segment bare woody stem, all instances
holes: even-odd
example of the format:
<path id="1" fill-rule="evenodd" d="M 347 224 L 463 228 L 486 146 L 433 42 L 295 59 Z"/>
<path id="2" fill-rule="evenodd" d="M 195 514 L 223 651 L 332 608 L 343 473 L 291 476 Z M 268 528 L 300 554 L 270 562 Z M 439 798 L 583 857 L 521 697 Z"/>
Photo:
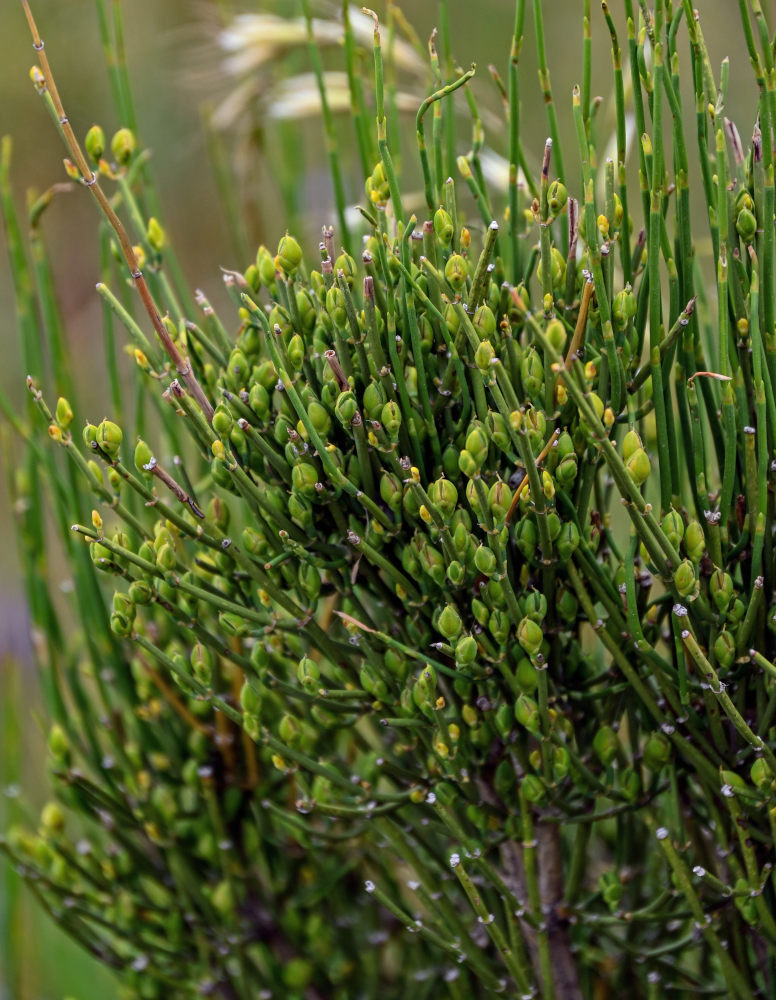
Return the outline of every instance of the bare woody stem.
<path id="1" fill-rule="evenodd" d="M 528 486 L 529 478 L 527 472 L 516 489 L 505 519 L 505 524 L 509 525 L 513 517 L 523 491 Z M 540 467 L 542 463 L 549 453 L 560 435 L 560 431 L 556 429 L 536 459 L 536 467 Z"/>
<path id="2" fill-rule="evenodd" d="M 177 374 L 184 380 L 208 421 L 212 420 L 214 409 L 194 374 L 189 361 L 180 352 L 163 324 L 159 311 L 149 290 L 127 232 L 100 185 L 97 173 L 91 169 L 72 128 L 59 95 L 51 68 L 45 52 L 44 44 L 31 11 L 28 0 L 21 0 L 32 38 L 32 43 L 38 57 L 47 88 L 53 103 L 65 142 L 82 178 L 117 237 L 123 254 L 144 306 L 160 341 L 175 367 Z"/>
<path id="3" fill-rule="evenodd" d="M 160 466 L 155 458 L 152 457 L 151 462 L 147 465 L 143 467 L 148 473 L 157 478 L 172 492 L 181 503 L 188 505 L 197 518 L 203 519 L 205 515 L 190 495 L 177 483 L 175 479 Z"/>
<path id="4" fill-rule="evenodd" d="M 587 320 L 590 302 L 594 291 L 594 285 L 591 279 L 587 279 L 584 286 L 581 304 L 576 325 L 563 367 L 568 371 L 571 369 L 573 362 L 583 343 Z"/>

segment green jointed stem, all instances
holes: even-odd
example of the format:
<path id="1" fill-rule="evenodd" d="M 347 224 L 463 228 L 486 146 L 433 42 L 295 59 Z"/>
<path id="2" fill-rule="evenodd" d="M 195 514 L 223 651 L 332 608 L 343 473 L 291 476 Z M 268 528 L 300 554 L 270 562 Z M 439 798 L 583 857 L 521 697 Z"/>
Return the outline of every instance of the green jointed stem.
<path id="1" fill-rule="evenodd" d="M 509 214 L 510 256 L 512 283 L 517 285 L 520 275 L 520 265 L 518 217 L 518 184 L 520 153 L 520 98 L 518 65 L 523 39 L 523 29 L 525 13 L 525 0 L 515 0 L 515 20 L 511 48 L 508 78 L 509 112 L 509 181 L 508 186 Z"/>
<path id="2" fill-rule="evenodd" d="M 538 70 L 540 86 L 543 94 L 550 135 L 555 149 L 555 156 L 557 167 L 557 174 L 562 181 L 566 181 L 566 174 L 564 169 L 556 111 L 552 93 L 550 74 L 547 62 L 544 30 L 543 7 L 541 0 L 533 0 L 533 12 L 537 54 L 539 62 Z"/>
<path id="3" fill-rule="evenodd" d="M 427 208 L 432 215 L 440 205 L 442 200 L 442 194 L 441 187 L 433 182 L 426 148 L 424 118 L 426 113 L 432 105 L 446 97 L 465 84 L 474 76 L 476 68 L 473 63 L 471 69 L 450 84 L 438 89 L 424 100 L 419 107 L 416 118 L 416 131 L 418 148 L 424 180 L 424 184 Z"/>

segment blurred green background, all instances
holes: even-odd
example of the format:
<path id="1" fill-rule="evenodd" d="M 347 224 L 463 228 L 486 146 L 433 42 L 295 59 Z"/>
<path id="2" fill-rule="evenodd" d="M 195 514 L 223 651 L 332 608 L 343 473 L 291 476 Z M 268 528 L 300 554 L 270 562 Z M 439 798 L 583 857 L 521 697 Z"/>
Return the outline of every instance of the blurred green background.
<path id="1" fill-rule="evenodd" d="M 132 0 L 124 5 L 127 49 L 142 140 L 153 152 L 152 168 L 161 193 L 164 224 L 178 251 L 192 287 L 202 287 L 217 307 L 225 301 L 218 266 L 245 269 L 221 208 L 201 126 L 203 107 L 223 101 L 231 88 L 221 69 L 223 54 L 216 43 L 221 20 L 230 4 L 168 0 Z M 14 545 L 13 517 L 5 488 L 0 489 L 0 778 L 0 828 L 37 810 L 46 795 L 43 737 L 22 588 Z M 38 911 L 7 865 L 0 861 L 0 1000 L 41 1000 L 71 995 L 81 1000 L 112 1000 L 117 990 L 110 976 L 72 947 Z M 98 276 L 95 210 L 83 190 L 55 199 L 43 224 L 84 395 L 93 419 L 99 419 L 108 394 L 101 382 L 102 359 L 99 308 L 94 286 Z M 63 179 L 62 146 L 27 76 L 34 57 L 20 4 L 5 3 L 0 11 L 3 58 L 0 62 L 0 134 L 14 137 L 13 177 L 20 209 L 28 187 L 40 191 Z M 251 160 L 253 170 L 244 183 L 252 208 L 248 222 L 249 245 L 274 244 L 285 229 L 280 184 L 271 176 L 281 148 L 295 129 L 303 139 L 306 177 L 296 196 L 307 243 L 317 241 L 318 226 L 333 219 L 320 127 L 316 119 L 257 132 L 248 109 L 239 116 L 236 132 L 224 136 L 225 149 L 238 151 L 258 136 L 269 151 L 269 161 Z M 115 119 L 98 36 L 95 5 L 84 0 L 34 0 L 33 5 L 70 119 L 80 136 L 96 120 L 110 133 L 122 123 Z M 474 89 L 486 118 L 486 144 L 503 152 L 504 135 L 499 97 L 487 69 L 492 62 L 506 78 L 513 13 L 513 0 L 449 0 L 454 55 L 461 65 L 479 64 Z M 702 0 L 703 27 L 716 69 L 726 55 L 733 65 L 727 114 L 737 122 L 744 142 L 751 135 L 754 94 L 736 6 L 731 0 Z M 549 62 L 562 131 L 570 137 L 570 94 L 580 72 L 582 0 L 544 0 Z M 4 246 L 0 252 L 0 386 L 22 413 L 26 393 L 13 316 L 13 298 Z M 539 161 L 546 131 L 529 16 L 523 58 L 523 142 L 534 162 Z M 598 0 L 593 0 L 593 94 L 610 79 L 610 46 Z M 435 0 L 404 4 L 405 12 L 424 44 L 439 14 Z M 296 2 L 246 1 L 241 10 L 300 14 Z M 303 51 L 290 62 L 273 68 L 276 75 L 310 69 Z M 6 469 L 14 460 L 7 426 L 0 440 Z M 52 579 L 65 584 L 67 569 L 51 556 Z M 621 45 L 627 43 L 619 1 L 609 2 L 621 30 Z M 336 6 L 312 2 L 317 16 L 336 16 Z M 353 142 L 347 120 L 337 122 L 344 145 Z M 342 69 L 339 52 L 326 55 L 328 67 Z M 701 254 L 706 220 L 696 214 Z M 364 195 L 356 183 L 349 193 L 355 202 Z M 602 94 L 604 116 L 610 94 Z M 688 141 L 695 123 L 687 122 Z"/>

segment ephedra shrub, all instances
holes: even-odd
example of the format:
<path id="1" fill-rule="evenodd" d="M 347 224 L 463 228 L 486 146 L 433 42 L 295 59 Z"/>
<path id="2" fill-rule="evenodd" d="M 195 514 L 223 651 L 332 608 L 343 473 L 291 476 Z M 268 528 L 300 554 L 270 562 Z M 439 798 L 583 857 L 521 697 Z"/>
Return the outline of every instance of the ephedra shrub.
<path id="1" fill-rule="evenodd" d="M 596 997 L 627 989 L 632 997 L 773 996 L 776 935 L 772 862 L 776 829 L 774 535 L 776 328 L 773 44 L 758 0 L 738 4 L 753 71 L 750 119 L 739 128 L 724 116 L 729 72 L 716 73 L 690 3 L 624 4 L 579 5 L 580 86 L 572 94 L 574 133 L 560 137 L 544 46 L 545 4 L 519 1 L 503 84 L 509 171 L 505 190 L 486 186 L 478 106 L 470 149 L 450 106 L 470 85 L 431 44 L 427 93 L 416 118 L 422 198 L 411 205 L 388 144 L 392 90 L 384 86 L 381 26 L 374 16 L 374 82 L 365 79 L 346 1 L 342 31 L 362 179 L 361 244 L 345 210 L 348 176 L 333 148 L 337 230 L 324 217 L 321 247 L 308 253 L 290 233 L 226 276 L 233 307 L 221 314 L 184 285 L 151 200 L 146 156 L 125 116 L 109 143 L 96 125 L 80 143 L 67 118 L 27 3 L 39 63 L 32 80 L 68 145 L 67 171 L 102 210 L 105 271 L 101 284 L 114 410 L 103 420 L 81 413 L 72 392 L 35 203 L 32 211 L 33 271 L 8 197 L 8 145 L 1 178 L 32 404 L 28 422 L 9 414 L 28 442 L 13 487 L 51 725 L 49 748 L 55 795 L 34 829 L 13 828 L 3 844 L 43 904 L 73 937 L 119 972 L 129 997 Z M 603 160 L 590 89 L 590 31 L 611 39 L 616 158 Z M 73 617 L 58 617 L 44 577 L 44 508 L 62 532 L 74 582 Z M 537 171 L 520 133 L 520 104 L 544 98 L 550 135 Z M 520 54 L 529 31 L 537 46 L 543 96 L 520 77 Z M 626 186 L 626 116 L 634 116 L 639 183 Z M 138 411 L 132 422 L 119 376 L 133 379 Z M 694 254 L 699 241 L 711 244 L 710 284 Z M 325 93 L 326 80 L 307 7 L 314 68 Z M 134 370 L 110 346 L 120 337 L 130 346 Z M 120 114 L 127 71 L 114 59 Z M 57 367 L 50 375 L 41 363 L 44 336 Z M 691 210 L 690 183 L 703 193 L 703 211 Z"/>

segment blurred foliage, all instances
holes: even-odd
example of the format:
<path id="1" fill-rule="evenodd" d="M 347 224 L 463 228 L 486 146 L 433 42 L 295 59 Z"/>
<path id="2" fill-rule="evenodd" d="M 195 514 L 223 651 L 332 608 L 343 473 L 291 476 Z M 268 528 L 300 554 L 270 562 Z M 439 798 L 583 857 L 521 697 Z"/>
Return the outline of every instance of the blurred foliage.
<path id="1" fill-rule="evenodd" d="M 8 1000 L 58 1000 L 67 995 L 76 996 L 81 1000 L 107 1000 L 117 994 L 112 976 L 72 942 L 38 905 L 31 894 L 25 890 L 10 861 L 4 855 L 0 860 L 0 999 Z M 21 665 L 7 659 L 0 662 L 0 830 L 29 817 L 31 812 L 41 804 L 35 790 L 41 779 L 40 771 L 46 755 L 45 734 L 40 724 L 37 711 L 31 710 L 37 701 L 34 679 Z"/>

